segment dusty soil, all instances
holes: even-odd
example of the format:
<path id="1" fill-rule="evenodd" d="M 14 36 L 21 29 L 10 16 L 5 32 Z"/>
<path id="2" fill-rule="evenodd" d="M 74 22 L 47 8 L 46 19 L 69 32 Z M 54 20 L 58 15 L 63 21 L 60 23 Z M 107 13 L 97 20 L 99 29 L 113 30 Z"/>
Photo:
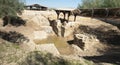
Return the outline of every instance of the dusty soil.
<path id="1" fill-rule="evenodd" d="M 15 27 L 9 24 L 7 26 L 3 27 L 3 22 L 0 18 L 0 31 L 8 31 L 6 32 L 12 31 L 16 31 L 24 35 L 24 36 L 29 38 L 30 40 L 29 42 L 25 44 L 21 44 L 20 46 L 24 49 L 28 51 L 32 51 L 35 50 L 36 47 L 37 49 L 36 45 L 52 43 L 56 46 L 59 52 L 64 55 L 70 55 L 77 56 L 79 58 L 84 57 L 86 59 L 91 60 L 97 63 L 107 63 L 120 64 L 120 55 L 119 57 L 120 51 L 120 46 L 118 45 L 116 46 L 117 45 L 108 44 L 110 43 L 105 44 L 98 39 L 99 38 L 95 38 L 91 41 L 93 42 L 87 40 L 91 40 L 92 39 L 86 39 L 87 41 L 86 45 L 86 50 L 83 50 L 73 43 L 71 44 L 73 45 L 69 45 L 68 41 L 74 40 L 74 34 L 78 33 L 78 34 L 82 32 L 81 31 L 83 29 L 78 28 L 82 26 L 87 26 L 93 29 L 99 29 L 104 31 L 113 30 L 120 32 L 119 27 L 118 27 L 110 22 L 109 23 L 97 18 L 84 17 L 78 16 L 77 15 L 77 19 L 74 23 L 73 18 L 75 17 L 71 16 L 70 15 L 70 19 L 65 28 L 66 31 L 65 34 L 67 36 L 63 37 L 57 37 L 51 27 L 49 22 L 47 18 L 49 17 L 50 18 L 54 20 L 56 20 L 56 13 L 53 11 L 32 11 L 26 10 L 22 13 L 24 14 L 19 17 L 22 17 L 25 21 L 26 19 L 27 23 L 26 26 L 23 26 Z M 36 30 L 38 32 L 44 32 L 40 34 L 37 34 L 40 36 L 35 35 L 36 33 L 35 34 Z M 90 30 L 89 29 L 89 33 L 85 32 L 82 33 L 89 34 L 92 31 Z M 61 13 L 60 17 L 64 16 Z M 95 41 L 96 39 L 100 41 Z M 76 28 L 78 31 L 75 31 Z M 90 36 L 88 35 L 88 36 L 86 35 L 88 37 Z M 101 32 L 100 34 L 102 35 Z M 108 59 L 110 58 L 111 60 Z M 109 20 L 111 20 L 110 18 Z M 119 44 L 119 42 L 117 43 Z M 80 32 L 79 30 L 80 29 Z M 96 31 L 95 32 L 96 34 Z"/>

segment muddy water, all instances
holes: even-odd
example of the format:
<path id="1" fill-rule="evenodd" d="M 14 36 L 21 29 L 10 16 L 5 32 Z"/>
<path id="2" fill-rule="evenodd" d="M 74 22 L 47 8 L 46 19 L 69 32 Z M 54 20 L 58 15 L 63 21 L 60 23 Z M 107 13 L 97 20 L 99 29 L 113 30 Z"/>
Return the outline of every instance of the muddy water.
<path id="1" fill-rule="evenodd" d="M 65 55 L 70 55 L 74 54 L 74 51 L 72 47 L 70 47 L 72 46 L 68 44 L 65 38 L 61 37 L 54 36 L 50 36 L 46 39 L 40 40 L 35 40 L 33 41 L 37 44 L 43 44 L 54 43 L 54 44 L 60 53 L 60 54 Z"/>

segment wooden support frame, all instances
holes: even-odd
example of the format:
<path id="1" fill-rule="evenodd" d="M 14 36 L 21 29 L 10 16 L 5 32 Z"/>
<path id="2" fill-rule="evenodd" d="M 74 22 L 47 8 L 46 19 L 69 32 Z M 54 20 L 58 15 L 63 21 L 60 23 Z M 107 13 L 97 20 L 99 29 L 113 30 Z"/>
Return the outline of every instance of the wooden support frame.
<path id="1" fill-rule="evenodd" d="M 76 21 L 76 17 L 79 15 L 80 16 L 84 16 L 93 17 L 91 18 L 96 17 L 102 17 L 106 19 L 109 17 L 113 16 L 114 17 L 120 17 L 120 8 L 104 8 L 98 9 L 100 8 L 96 9 L 98 8 L 94 8 L 90 9 L 79 9 L 78 8 L 79 12 L 76 12 L 77 9 L 73 10 L 56 10 L 58 9 L 55 10 L 58 16 L 56 17 L 59 18 L 59 14 L 62 13 L 64 14 L 64 19 L 67 19 L 65 18 L 66 14 L 68 14 L 67 18 L 68 16 L 67 20 L 69 20 L 70 15 L 74 15 L 74 21 Z"/>
<path id="2" fill-rule="evenodd" d="M 71 16 L 71 9 L 70 11 L 66 10 L 55 10 L 55 11 L 57 14 L 57 19 L 59 19 L 59 14 L 62 13 L 63 13 L 64 17 L 62 18 L 69 20 L 70 14 Z M 66 18 L 66 14 L 68 14 L 68 17 L 67 15 L 68 18 Z"/>

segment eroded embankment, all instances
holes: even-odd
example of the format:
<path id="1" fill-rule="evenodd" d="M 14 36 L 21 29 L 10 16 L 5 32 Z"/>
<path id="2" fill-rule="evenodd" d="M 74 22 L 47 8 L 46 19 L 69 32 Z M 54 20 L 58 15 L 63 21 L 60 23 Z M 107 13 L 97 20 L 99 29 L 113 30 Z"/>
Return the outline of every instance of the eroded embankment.
<path id="1" fill-rule="evenodd" d="M 82 57 L 91 60 L 99 62 L 103 62 L 112 63 L 119 64 L 120 60 L 119 62 L 120 45 L 119 47 L 120 40 L 119 42 L 120 34 L 120 32 L 118 28 L 114 26 L 107 23 L 105 23 L 102 21 L 84 17 L 77 17 L 77 21 L 75 22 L 66 22 L 66 20 L 58 19 L 60 20 L 49 20 L 50 17 L 47 17 L 47 15 L 55 17 L 53 16 L 55 15 L 50 13 L 52 12 L 43 12 L 25 11 L 21 17 L 26 20 L 25 26 L 14 26 L 10 24 L 9 24 L 4 27 L 2 25 L 4 24 L 0 23 L 1 28 L 0 29 L 2 32 L 0 33 L 3 33 L 4 30 L 6 35 L 7 33 L 8 35 L 7 39 L 10 40 L 9 38 L 14 39 L 10 37 L 20 37 L 31 40 L 27 43 L 24 43 L 20 45 L 22 49 L 32 51 L 36 50 L 39 51 L 52 52 L 52 54 L 54 54 L 56 53 L 53 48 L 53 50 L 51 50 L 52 48 L 53 47 L 59 51 L 61 53 L 58 55 L 68 55 L 66 56 L 72 55 L 72 57 L 73 59 L 76 55 L 78 59 Z M 14 35 L 9 35 L 11 34 L 10 31 L 12 31 L 18 32 L 18 33 Z M 45 50 L 41 49 L 42 47 L 41 47 L 43 44 Z M 111 62 L 108 57 L 109 57 L 113 60 Z M 5 37 L 6 40 L 6 38 L 4 35 L 0 37 Z M 19 39 L 14 38 L 16 39 L 14 42 Z M 105 57 L 108 60 L 104 60 Z M 101 59 L 98 57 L 102 57 Z M 12 32 L 12 33 L 13 34 L 15 32 Z M 47 14 L 42 14 L 45 13 Z M 21 38 L 20 41 L 22 40 Z M 20 43 L 22 43 L 21 41 Z M 31 14 L 28 14 L 29 13 Z M 20 33 L 20 36 L 19 35 Z M 45 46 L 46 45 L 48 46 Z M 109 56 L 106 56 L 107 55 Z"/>
<path id="2" fill-rule="evenodd" d="M 79 56 L 83 56 L 86 59 L 88 59 L 98 63 L 100 62 L 107 63 L 120 64 L 120 55 L 119 57 L 120 53 L 120 33 L 119 28 L 118 30 L 115 26 L 111 25 L 106 25 L 108 26 L 104 25 L 94 26 L 95 25 L 90 26 L 92 25 L 80 25 L 76 30 L 75 28 L 74 35 L 74 39 L 69 41 L 71 43 L 76 45 L 81 49 L 78 49 L 75 45 L 74 48 L 76 48 L 77 53 Z"/>

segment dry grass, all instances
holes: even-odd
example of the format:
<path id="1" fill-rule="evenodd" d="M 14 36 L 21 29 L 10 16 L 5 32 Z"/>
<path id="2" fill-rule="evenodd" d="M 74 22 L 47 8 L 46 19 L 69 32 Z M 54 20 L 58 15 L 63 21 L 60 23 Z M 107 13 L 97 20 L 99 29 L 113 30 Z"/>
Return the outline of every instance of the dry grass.
<path id="1" fill-rule="evenodd" d="M 55 36 L 50 36 L 46 39 L 40 40 L 35 40 L 33 41 L 37 44 L 41 44 L 54 43 L 58 50 L 61 54 L 69 55 L 74 53 L 73 50 L 72 46 L 71 48 L 70 46 L 66 41 L 64 38 Z"/>
<path id="2" fill-rule="evenodd" d="M 38 51 L 33 51 L 35 52 L 30 52 L 25 59 L 20 62 L 19 65 L 96 65 L 92 62 L 81 58 L 81 60 L 79 60 L 71 58 L 70 59 L 63 57 L 59 57 L 53 56 L 53 55 L 49 53 L 45 53 Z"/>

